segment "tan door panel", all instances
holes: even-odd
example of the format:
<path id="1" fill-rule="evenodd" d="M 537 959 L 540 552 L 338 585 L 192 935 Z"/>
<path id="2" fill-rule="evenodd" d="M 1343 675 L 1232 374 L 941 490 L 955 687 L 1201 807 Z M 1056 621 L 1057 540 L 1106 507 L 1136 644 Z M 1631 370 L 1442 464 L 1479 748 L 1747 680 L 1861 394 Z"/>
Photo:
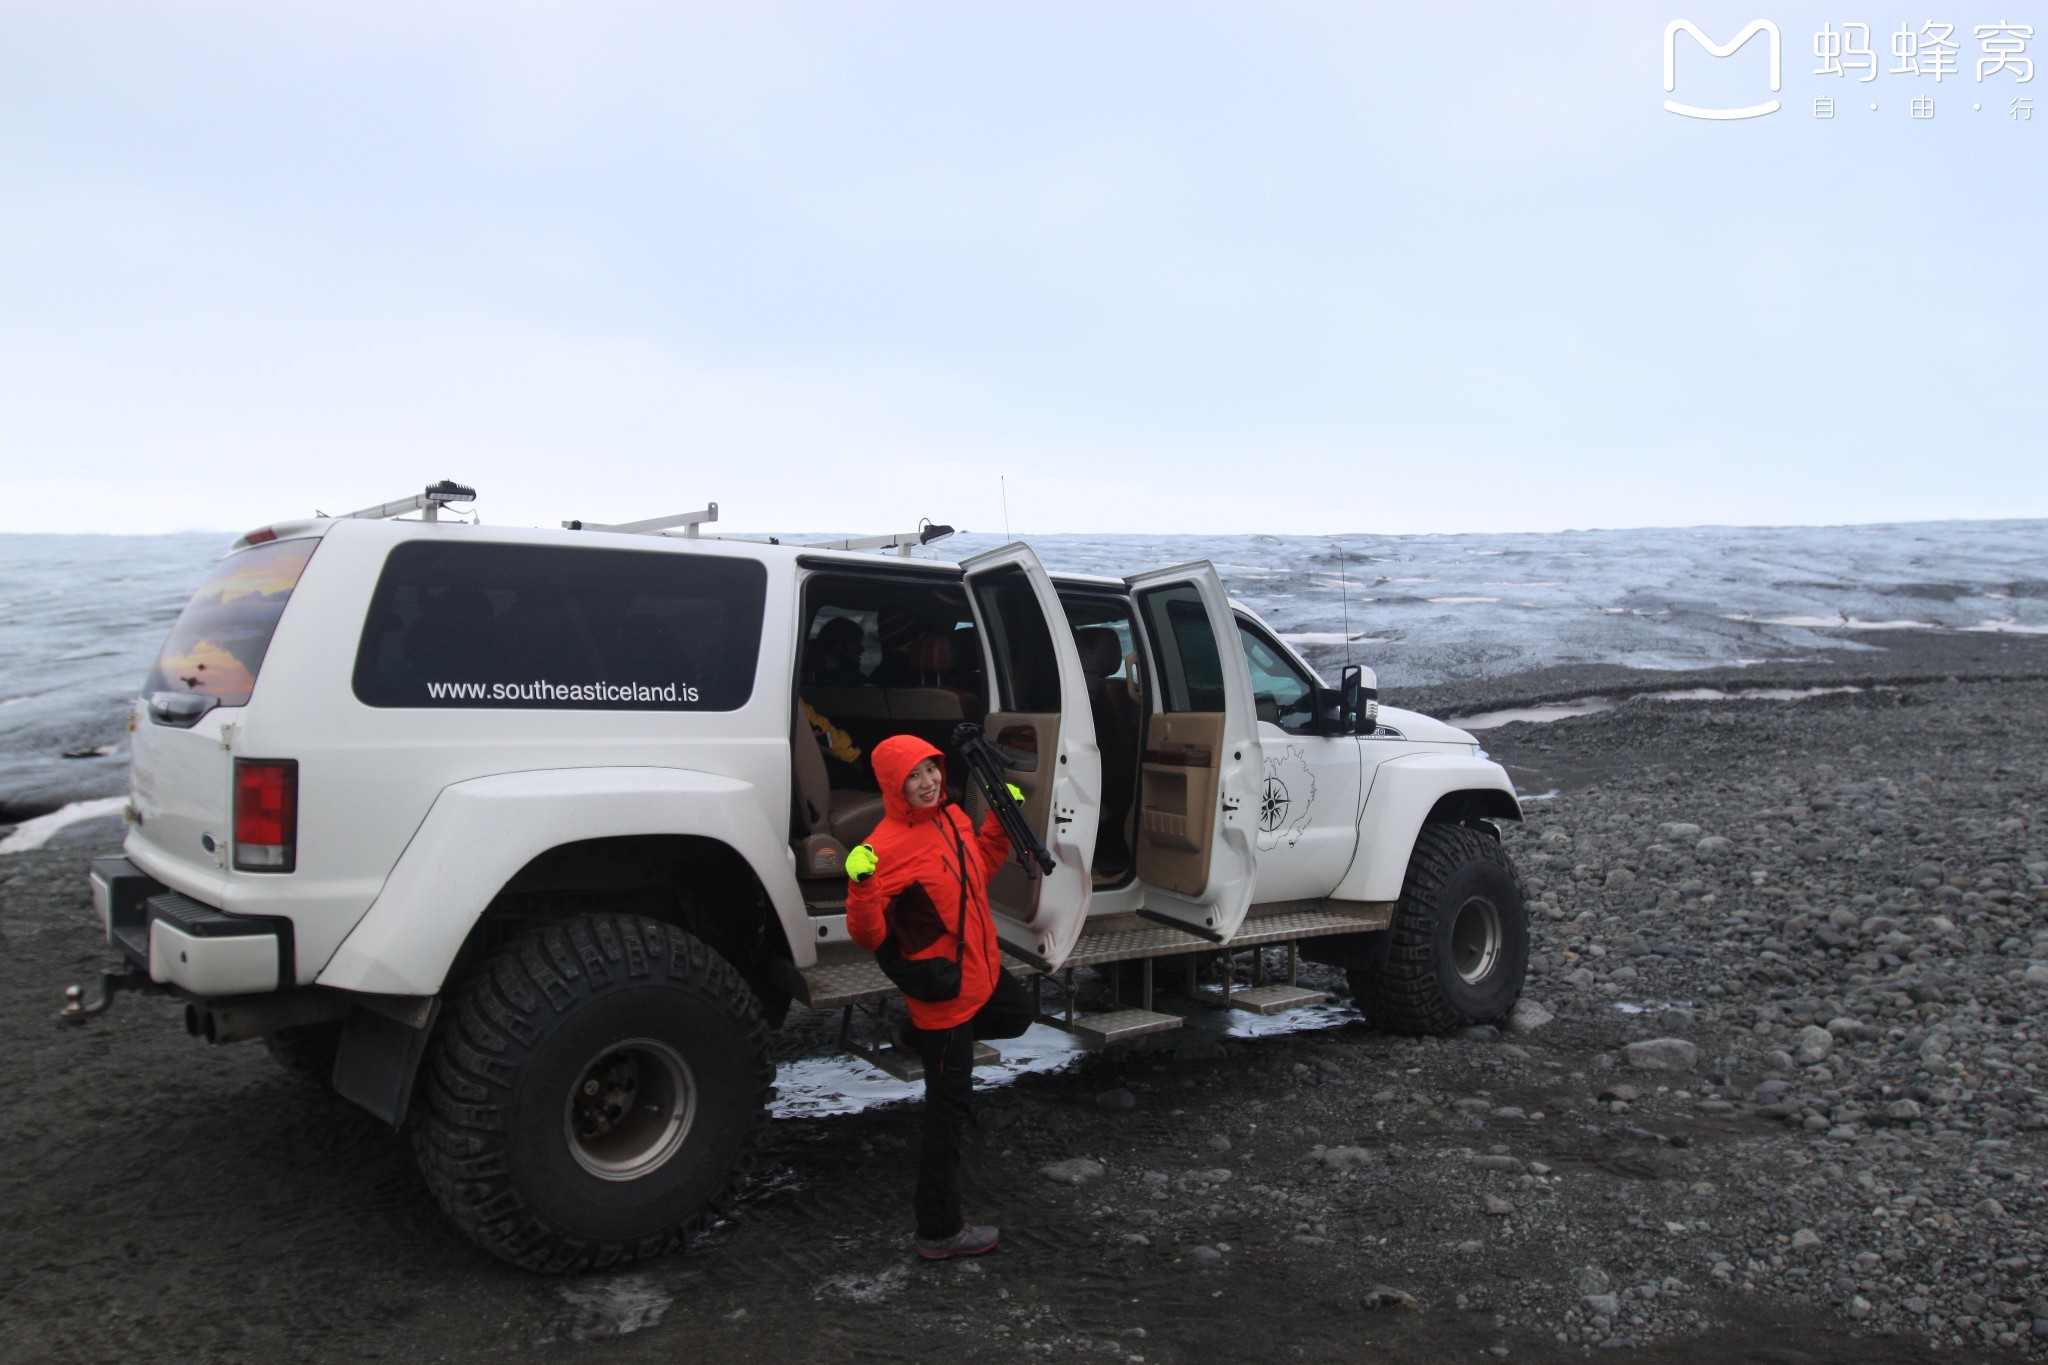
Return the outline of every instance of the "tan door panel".
<path id="1" fill-rule="evenodd" d="M 1051 843 L 1052 777 L 1048 762 L 1039 758 L 1058 753 L 1059 715 L 998 712 L 988 716 L 984 733 L 998 748 L 1020 756 L 1029 755 L 1028 766 L 1005 765 L 1006 778 L 1026 793 L 1023 808 L 1028 822 L 1043 842 Z M 998 913 L 1027 925 L 1037 919 L 1044 878 L 1027 877 L 1014 857 L 1008 857 L 990 888 L 991 907 Z M 978 824 L 988 808 L 976 785 L 970 781 L 967 809 Z"/>
<path id="2" fill-rule="evenodd" d="M 1218 801 L 1218 755 L 1225 731 L 1222 713 L 1153 713 L 1147 720 L 1140 789 L 1136 865 L 1140 881 L 1185 895 L 1198 896 L 1207 888 Z"/>

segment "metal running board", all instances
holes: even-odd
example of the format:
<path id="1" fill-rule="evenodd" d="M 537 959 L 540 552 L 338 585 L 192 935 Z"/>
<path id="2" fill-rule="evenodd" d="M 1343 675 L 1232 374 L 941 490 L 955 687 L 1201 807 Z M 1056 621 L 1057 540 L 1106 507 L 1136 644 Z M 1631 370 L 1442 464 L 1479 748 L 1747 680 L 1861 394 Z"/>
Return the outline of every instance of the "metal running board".
<path id="1" fill-rule="evenodd" d="M 1145 927 L 1135 916 L 1115 916 L 1105 921 L 1101 928 L 1085 931 L 1064 964 L 1068 966 L 1090 966 L 1142 958 L 1219 951 L 1225 952 L 1312 937 L 1384 929 L 1390 924 L 1391 905 L 1361 904 L 1356 908 L 1319 908 L 1259 914 L 1256 907 L 1235 936 L 1219 945 L 1211 946 L 1181 930 Z"/>
<path id="2" fill-rule="evenodd" d="M 1108 1044 L 1183 1027 L 1182 1016 L 1134 1008 L 1123 1008 L 1092 1014 L 1082 1014 L 1070 1021 L 1056 1016 L 1040 1014 L 1040 1021 L 1065 1030 L 1090 1043 Z"/>
<path id="3" fill-rule="evenodd" d="M 1108 917 L 1097 927 L 1084 932 L 1064 966 L 1087 966 L 1196 952 L 1223 952 L 1326 935 L 1387 929 L 1391 919 L 1392 904 L 1324 905 L 1265 913 L 1257 906 L 1234 937 L 1217 949 L 1179 930 L 1147 926 L 1133 914 Z M 811 1009 L 830 1009 L 894 997 L 896 990 L 865 951 L 819 963 L 799 971 L 807 985 Z M 1012 968 L 1013 974 L 1029 979 L 1032 974 Z"/>
<path id="4" fill-rule="evenodd" d="M 799 971 L 808 988 L 810 1008 L 824 1010 L 892 997 L 898 992 L 869 954 L 863 952 L 858 955 L 819 964 Z"/>
<path id="5" fill-rule="evenodd" d="M 1326 992 L 1282 983 L 1235 989 L 1227 994 L 1218 987 L 1201 987 L 1195 995 L 1207 1003 L 1263 1015 L 1279 1014 L 1307 1005 L 1325 1003 Z"/>

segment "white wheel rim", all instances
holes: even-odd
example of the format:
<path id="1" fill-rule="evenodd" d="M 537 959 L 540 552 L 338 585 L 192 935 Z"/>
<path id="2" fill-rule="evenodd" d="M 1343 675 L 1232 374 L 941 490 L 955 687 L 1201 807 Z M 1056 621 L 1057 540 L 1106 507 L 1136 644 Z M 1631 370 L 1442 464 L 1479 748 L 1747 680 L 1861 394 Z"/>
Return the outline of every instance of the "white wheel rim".
<path id="1" fill-rule="evenodd" d="M 563 1126 L 571 1154 L 583 1170 L 600 1179 L 623 1182 L 644 1178 L 671 1160 L 685 1141 L 694 1120 L 695 1090 L 693 1074 L 681 1055 L 666 1042 L 639 1037 L 610 1046 L 580 1070 L 566 1100 Z"/>
<path id="2" fill-rule="evenodd" d="M 1482 897 L 1472 897 L 1460 907 L 1453 921 L 1450 940 L 1452 966 L 1459 978 L 1467 984 L 1476 984 L 1490 975 L 1501 955 L 1502 937 L 1500 914 L 1493 903 Z"/>

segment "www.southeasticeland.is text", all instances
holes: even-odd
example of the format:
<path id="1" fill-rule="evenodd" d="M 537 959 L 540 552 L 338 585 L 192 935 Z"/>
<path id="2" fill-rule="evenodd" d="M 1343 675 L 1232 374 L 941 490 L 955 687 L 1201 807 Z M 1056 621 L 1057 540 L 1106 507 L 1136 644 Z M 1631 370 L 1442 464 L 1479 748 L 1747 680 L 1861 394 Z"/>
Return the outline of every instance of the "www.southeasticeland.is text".
<path id="1" fill-rule="evenodd" d="M 567 684 L 538 680 L 525 683 L 433 682 L 425 683 L 429 700 L 504 701 L 694 703 L 699 700 L 699 691 L 694 685 L 673 683 L 664 684 L 592 682 Z"/>

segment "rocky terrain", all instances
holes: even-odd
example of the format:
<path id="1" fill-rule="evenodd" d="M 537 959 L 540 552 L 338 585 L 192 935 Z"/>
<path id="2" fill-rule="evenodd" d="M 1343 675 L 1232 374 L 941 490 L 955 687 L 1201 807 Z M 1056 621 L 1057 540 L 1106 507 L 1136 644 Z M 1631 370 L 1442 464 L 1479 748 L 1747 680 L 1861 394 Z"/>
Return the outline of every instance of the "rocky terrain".
<path id="1" fill-rule="evenodd" d="M 490 1356 L 816 1360 L 957 1358 L 1185 1361 L 1231 1358 L 1562 1359 L 1632 1348 L 1633 1358 L 1802 1360 L 2021 1359 L 2048 1355 L 2048 705 L 2048 682 L 2009 667 L 1998 676 L 1895 675 L 1881 687 L 1790 702 L 1635 700 L 1604 714 L 1486 732 L 1486 743 L 1537 800 L 1507 838 L 1528 885 L 1535 951 L 1523 1004 L 1505 1027 L 1437 1041 L 1393 1038 L 1344 1005 L 1341 975 L 1316 975 L 1334 1002 L 1290 1034 L 1257 1038 L 1193 1027 L 987 1092 L 969 1158 L 972 1213 L 1005 1226 L 1006 1247 L 985 1261 L 923 1268 L 908 1255 L 906 1218 L 916 1124 L 902 1109 L 776 1122 L 746 1196 L 686 1255 L 570 1282 L 533 1279 L 474 1252 L 431 1209 L 401 1141 L 349 1106 L 290 1082 L 256 1047 L 205 1048 L 183 1037 L 168 1001 L 127 999 L 89 1029 L 61 1032 L 45 1021 L 61 986 L 101 959 L 82 888 L 90 841 L 0 859 L 0 1084 L 0 1353 L 9 1359 L 472 1359 Z M 799 1014 L 779 1045 L 794 1058 L 830 1021 Z"/>

